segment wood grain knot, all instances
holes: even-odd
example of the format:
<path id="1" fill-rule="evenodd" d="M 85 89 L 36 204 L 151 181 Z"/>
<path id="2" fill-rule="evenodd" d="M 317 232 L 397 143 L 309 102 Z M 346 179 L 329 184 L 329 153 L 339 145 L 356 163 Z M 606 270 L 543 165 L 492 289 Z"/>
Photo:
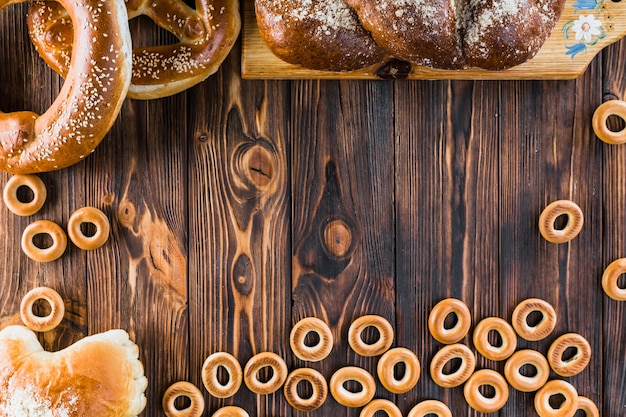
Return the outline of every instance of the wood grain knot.
<path id="1" fill-rule="evenodd" d="M 270 151 L 264 146 L 256 144 L 245 149 L 241 156 L 241 171 L 249 183 L 261 190 L 267 190 L 275 178 L 276 166 L 276 160 Z"/>
<path id="2" fill-rule="evenodd" d="M 326 225 L 323 232 L 324 243 L 329 253 L 336 258 L 342 258 L 349 252 L 352 245 L 352 233 L 348 225 L 343 220 L 333 220 Z"/>
<path id="3" fill-rule="evenodd" d="M 117 217 L 120 224 L 128 228 L 132 228 L 135 222 L 136 214 L 136 210 L 134 204 L 127 200 L 125 200 L 120 203 Z"/>

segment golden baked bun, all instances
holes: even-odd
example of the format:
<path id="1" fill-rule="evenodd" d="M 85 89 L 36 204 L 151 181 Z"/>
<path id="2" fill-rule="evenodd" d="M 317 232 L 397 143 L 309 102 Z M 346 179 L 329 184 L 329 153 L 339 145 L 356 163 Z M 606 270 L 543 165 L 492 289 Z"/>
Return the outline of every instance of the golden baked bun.
<path id="1" fill-rule="evenodd" d="M 138 349 L 124 330 L 112 330 L 84 338 L 67 348 L 57 352 L 45 352 L 33 332 L 22 326 L 10 326 L 0 331 L 0 403 L 0 417 L 33 416 L 51 417 L 56 416 L 77 417 L 81 416 L 100 417 L 134 417 L 142 412 L 146 404 L 145 390 L 148 384 L 138 357 Z"/>

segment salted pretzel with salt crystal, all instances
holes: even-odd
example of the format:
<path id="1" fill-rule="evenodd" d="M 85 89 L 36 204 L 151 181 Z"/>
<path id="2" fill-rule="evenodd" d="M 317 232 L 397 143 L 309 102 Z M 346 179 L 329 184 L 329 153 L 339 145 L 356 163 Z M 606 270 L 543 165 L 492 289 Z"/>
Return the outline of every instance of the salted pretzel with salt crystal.
<path id="1" fill-rule="evenodd" d="M 240 29 L 239 0 L 196 0 L 195 9 L 191 8 L 181 0 L 128 0 L 126 4 L 129 19 L 144 15 L 153 20 L 155 24 L 170 32 L 178 38 L 180 42 L 170 45 L 162 45 L 138 48 L 134 48 L 132 63 L 133 72 L 128 97 L 135 99 L 154 99 L 176 94 L 197 84 L 216 72 L 232 48 L 239 34 Z M 71 44 L 68 40 L 72 32 L 72 24 L 62 6 L 52 1 L 33 1 L 29 9 L 28 16 L 29 31 L 31 39 L 40 55 L 62 77 L 68 73 Z"/>
<path id="2" fill-rule="evenodd" d="M 81 22 L 76 31 L 72 30 L 68 38 L 73 44 L 73 50 L 77 51 L 68 62 L 67 76 L 59 95 L 48 109 L 41 115 L 31 111 L 22 111 L 7 113 L 0 112 L 0 169 L 14 174 L 26 174 L 51 171 L 75 164 L 91 153 L 109 131 L 117 116 L 128 91 L 131 78 L 131 42 L 127 19 L 127 13 L 122 0 L 85 0 L 78 2 L 59 0 L 59 4 L 67 8 L 69 19 Z M 13 4 L 20 3 L 27 0 L 0 0 L 0 9 Z M 106 36 L 113 33 L 117 36 Z"/>

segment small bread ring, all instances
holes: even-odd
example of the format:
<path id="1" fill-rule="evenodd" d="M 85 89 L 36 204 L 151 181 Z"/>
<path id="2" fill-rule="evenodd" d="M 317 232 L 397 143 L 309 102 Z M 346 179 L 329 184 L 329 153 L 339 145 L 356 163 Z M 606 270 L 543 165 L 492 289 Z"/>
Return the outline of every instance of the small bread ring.
<path id="1" fill-rule="evenodd" d="M 578 401 L 577 410 L 582 410 L 585 414 L 586 417 L 600 417 L 599 411 L 595 403 L 591 399 L 582 396 L 578 396 Z"/>
<path id="2" fill-rule="evenodd" d="M 582 335 L 575 333 L 568 333 L 560 336 L 552 343 L 548 351 L 547 358 L 551 368 L 559 375 L 565 377 L 569 377 L 579 374 L 588 364 L 591 357 L 591 348 L 589 343 Z M 575 355 L 571 358 L 567 360 L 563 360 L 563 354 L 570 347 L 576 349 Z"/>
<path id="3" fill-rule="evenodd" d="M 438 417 L 452 417 L 452 414 L 448 406 L 442 402 L 437 400 L 426 400 L 419 403 L 414 407 L 410 411 L 407 417 L 423 417 L 428 416 L 432 414 Z"/>
<path id="4" fill-rule="evenodd" d="M 331 330 L 325 322 L 315 317 L 308 317 L 299 321 L 292 329 L 290 336 L 290 344 L 293 352 L 299 359 L 314 362 L 321 361 L 329 355 L 333 347 L 333 336 Z M 306 337 L 311 331 L 317 334 L 319 338 L 318 344 L 309 347 L 305 342 Z"/>
<path id="5" fill-rule="evenodd" d="M 619 277 L 626 272 L 626 258 L 621 258 L 612 262 L 605 270 L 602 277 L 602 286 L 606 295 L 617 301 L 626 301 L 626 289 L 619 288 L 618 281 Z"/>
<path id="6" fill-rule="evenodd" d="M 577 204 L 569 200 L 559 200 L 551 203 L 544 209 L 539 218 L 539 230 L 542 236 L 548 241 L 552 243 L 565 243 L 570 241 L 576 237 L 580 232 L 583 226 L 584 220 L 583 212 Z M 568 219 L 567 223 L 563 229 L 555 229 L 554 221 L 561 215 L 566 215 Z"/>
<path id="7" fill-rule="evenodd" d="M 217 410 L 211 417 L 249 417 L 249 415 L 244 409 L 237 406 L 226 406 Z"/>
<path id="8" fill-rule="evenodd" d="M 377 315 L 365 315 L 357 319 L 350 325 L 348 333 L 348 342 L 352 349 L 359 355 L 368 357 L 381 355 L 389 349 L 393 343 L 394 335 L 393 326 L 384 318 Z M 369 327 L 373 327 L 377 329 L 379 333 L 379 338 L 374 344 L 367 344 L 363 341 L 362 336 L 363 331 Z"/>
<path id="9" fill-rule="evenodd" d="M 499 410 L 507 403 L 509 396 L 509 392 L 507 383 L 504 377 L 494 370 L 488 369 L 482 369 L 475 372 L 468 380 L 464 386 L 464 394 L 466 401 L 473 409 L 482 413 L 491 413 Z M 493 397 L 486 397 L 480 392 L 479 387 L 483 385 L 487 385 L 493 387 L 495 393 Z"/>
<path id="10" fill-rule="evenodd" d="M 407 392 L 413 388 L 417 383 L 420 377 L 421 370 L 419 361 L 416 355 L 409 349 L 401 347 L 397 347 L 389 350 L 381 357 L 377 365 L 377 373 L 380 381 L 385 388 L 390 392 L 396 394 L 402 394 Z M 401 379 L 396 379 L 395 374 L 395 365 L 403 363 L 405 369 L 404 374 Z"/>
<path id="11" fill-rule="evenodd" d="M 28 328 L 36 332 L 45 332 L 53 329 L 59 325 L 63 318 L 65 313 L 65 306 L 62 297 L 53 289 L 46 287 L 38 287 L 29 291 L 23 298 L 21 302 L 20 309 L 21 319 Z M 33 307 L 35 302 L 42 299 L 49 303 L 51 310 L 47 316 L 41 317 L 33 313 Z"/>
<path id="12" fill-rule="evenodd" d="M 180 381 L 171 385 L 164 394 L 162 400 L 162 407 L 164 412 L 167 417 L 198 417 L 202 416 L 205 407 L 204 398 L 201 392 L 196 386 L 189 382 L 185 381 Z M 180 397 L 187 397 L 190 401 L 190 405 L 183 409 L 176 409 L 175 401 Z"/>
<path id="13" fill-rule="evenodd" d="M 460 300 L 452 298 L 442 300 L 436 304 L 429 314 L 428 323 L 428 327 L 432 336 L 441 343 L 446 344 L 451 344 L 456 343 L 463 339 L 468 332 L 471 324 L 471 315 L 467 305 Z M 446 317 L 451 314 L 456 314 L 457 321 L 454 327 L 447 329 L 444 324 Z"/>
<path id="14" fill-rule="evenodd" d="M 379 410 L 385 413 L 390 417 L 402 417 L 400 409 L 392 402 L 386 399 L 374 399 L 362 409 L 359 415 L 361 417 L 374 417 Z"/>
<path id="15" fill-rule="evenodd" d="M 67 246 L 67 238 L 65 233 L 59 225 L 49 220 L 39 220 L 28 225 L 23 232 L 21 242 L 22 249 L 27 256 L 36 261 L 41 262 L 48 262 L 56 260 L 64 253 Z M 50 247 L 42 249 L 35 245 L 33 241 L 34 236 L 44 234 L 51 236 L 52 242 Z"/>
<path id="16" fill-rule="evenodd" d="M 486 358 L 491 360 L 498 361 L 504 360 L 511 356 L 515 351 L 517 346 L 517 336 L 513 328 L 509 323 L 502 319 L 497 317 L 489 317 L 482 320 L 475 326 L 473 334 L 473 343 L 478 352 Z M 489 332 L 494 331 L 500 335 L 502 342 L 500 346 L 494 346 L 489 341 Z"/>
<path id="17" fill-rule="evenodd" d="M 468 347 L 462 344 L 447 345 L 440 349 L 434 356 L 431 362 L 430 367 L 431 377 L 436 384 L 445 388 L 452 388 L 463 384 L 474 372 L 476 361 L 474 354 Z M 444 373 L 444 367 L 450 361 L 457 358 L 461 360 L 461 364 L 455 372 L 448 374 Z"/>
<path id="18" fill-rule="evenodd" d="M 607 126 L 607 121 L 610 116 L 616 116 L 626 121 L 626 102 L 619 100 L 609 100 L 609 101 L 602 103 L 595 111 L 592 118 L 592 127 L 597 137 L 606 143 L 616 145 L 626 143 L 626 128 L 616 132 L 610 130 Z"/>
<path id="19" fill-rule="evenodd" d="M 94 207 L 82 207 L 74 212 L 69 218 L 67 227 L 70 240 L 79 248 L 85 250 L 93 250 L 99 248 L 108 240 L 110 228 L 109 220 L 103 212 Z M 83 233 L 81 229 L 81 224 L 91 223 L 95 226 L 96 232 L 92 236 L 88 236 Z"/>
<path id="20" fill-rule="evenodd" d="M 252 357 L 245 366 L 244 371 L 244 381 L 247 387 L 254 393 L 262 395 L 270 394 L 278 390 L 283 384 L 287 378 L 288 370 L 285 361 L 279 356 L 272 352 L 261 352 Z M 263 382 L 258 379 L 258 372 L 265 367 L 270 367 L 273 372 L 272 376 L 267 382 Z"/>
<path id="21" fill-rule="evenodd" d="M 540 417 L 571 417 L 575 414 L 578 404 L 578 395 L 576 390 L 572 385 L 565 381 L 561 380 L 551 380 L 544 385 L 535 395 L 534 402 L 535 410 Z M 562 395 L 565 399 L 558 409 L 553 408 L 549 400 L 553 395 Z"/>
<path id="22" fill-rule="evenodd" d="M 542 387 L 548 380 L 550 373 L 550 368 L 546 358 L 540 353 L 534 350 L 529 349 L 525 349 L 515 352 L 507 361 L 504 368 L 505 376 L 510 385 L 515 389 L 522 392 L 529 392 L 536 391 Z M 520 373 L 521 368 L 526 365 L 534 366 L 536 373 L 532 376 L 526 376 Z"/>
<path id="23" fill-rule="evenodd" d="M 555 310 L 550 304 L 543 300 L 536 298 L 531 298 L 523 301 L 516 307 L 512 315 L 512 325 L 518 335 L 524 339 L 530 341 L 536 341 L 541 340 L 548 336 L 554 329 L 556 325 L 557 317 Z M 527 319 L 530 314 L 535 311 L 542 314 L 542 318 L 539 323 L 532 327 L 528 325 Z"/>
<path id="24" fill-rule="evenodd" d="M 237 359 L 232 355 L 226 352 L 216 352 L 207 357 L 202 367 L 201 374 L 203 383 L 208 392 L 214 397 L 219 398 L 227 398 L 236 394 L 241 385 L 243 377 L 241 365 Z M 221 366 L 228 372 L 229 379 L 226 384 L 222 384 L 218 378 L 218 371 Z"/>
<path id="25" fill-rule="evenodd" d="M 6 206 L 11 212 L 19 216 L 29 216 L 38 212 L 43 206 L 47 197 L 47 190 L 45 185 L 41 179 L 35 175 L 20 175 L 19 174 L 11 177 L 6 184 L 3 193 L 3 198 Z M 18 189 L 23 186 L 29 188 L 33 194 L 33 199 L 28 202 L 23 202 L 17 197 Z"/>
<path id="26" fill-rule="evenodd" d="M 347 407 L 362 407 L 371 401 L 375 395 L 376 385 L 374 378 L 369 372 L 361 368 L 353 366 L 346 366 L 336 371 L 332 376 L 330 380 L 330 391 L 335 400 L 340 404 Z M 356 381 L 362 388 L 357 392 L 353 392 L 347 389 L 344 384 L 349 381 Z"/>
<path id="27" fill-rule="evenodd" d="M 289 404 L 298 411 L 309 412 L 318 409 L 326 400 L 328 392 L 328 386 L 324 377 L 321 373 L 316 370 L 309 368 L 299 368 L 291 372 L 285 381 L 284 390 L 284 395 Z M 308 381 L 312 388 L 312 395 L 308 398 L 302 398 L 298 393 L 297 386 L 302 381 Z"/>

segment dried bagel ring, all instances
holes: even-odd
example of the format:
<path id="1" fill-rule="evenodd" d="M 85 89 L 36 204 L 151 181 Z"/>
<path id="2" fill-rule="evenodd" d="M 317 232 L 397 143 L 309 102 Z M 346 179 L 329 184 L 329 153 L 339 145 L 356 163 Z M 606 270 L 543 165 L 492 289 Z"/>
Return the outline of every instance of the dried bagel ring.
<path id="1" fill-rule="evenodd" d="M 58 326 L 64 317 L 65 311 L 65 306 L 62 297 L 53 289 L 46 287 L 38 287 L 29 291 L 23 298 L 21 302 L 20 309 L 21 319 L 28 328 L 36 332 L 43 332 L 51 330 Z M 50 305 L 51 311 L 47 316 L 41 317 L 33 313 L 33 306 L 37 300 L 45 300 Z"/>
<path id="2" fill-rule="evenodd" d="M 336 371 L 332 376 L 330 380 L 330 391 L 334 399 L 340 404 L 347 407 L 362 407 L 371 401 L 375 395 L 376 387 L 374 378 L 367 370 L 354 366 L 346 366 Z M 356 381 L 360 386 L 360 390 L 356 391 L 347 390 L 344 384 L 349 381 Z"/>
<path id="3" fill-rule="evenodd" d="M 524 339 L 530 341 L 536 341 L 541 340 L 548 336 L 554 329 L 556 325 L 557 317 L 555 310 L 550 304 L 543 300 L 536 298 L 529 298 L 519 303 L 512 315 L 512 325 L 518 335 Z M 534 312 L 539 312 L 542 316 L 541 320 L 534 326 L 528 325 L 528 316 Z"/>
<path id="4" fill-rule="evenodd" d="M 109 220 L 103 212 L 94 207 L 83 207 L 73 212 L 69 219 L 67 227 L 70 240 L 79 248 L 85 250 L 93 250 L 102 246 L 108 240 L 110 228 Z M 81 228 L 81 224 L 93 224 L 96 230 L 94 234 L 90 236 L 85 235 Z"/>
<path id="5" fill-rule="evenodd" d="M 377 315 L 366 315 L 358 318 L 350 325 L 348 333 L 348 342 L 352 349 L 359 355 L 368 357 L 381 355 L 389 349 L 393 343 L 394 335 L 393 326 L 384 318 Z M 365 343 L 362 338 L 363 331 L 369 327 L 373 327 L 379 332 L 379 339 L 375 342 L 371 344 Z"/>
<path id="6" fill-rule="evenodd" d="M 362 409 L 359 415 L 361 417 L 374 417 L 378 411 L 383 412 L 389 417 L 402 417 L 400 409 L 392 402 L 386 399 L 374 399 Z"/>
<path id="7" fill-rule="evenodd" d="M 426 400 L 419 403 L 411 409 L 407 417 L 423 417 L 431 415 L 435 415 L 437 417 L 452 417 L 452 414 L 448 406 L 442 402 L 437 400 Z"/>
<path id="8" fill-rule="evenodd" d="M 284 387 L 284 395 L 289 404 L 297 410 L 305 412 L 313 411 L 319 408 L 326 400 L 328 392 L 328 386 L 324 377 L 319 371 L 309 368 L 298 368 L 291 372 L 286 379 Z M 306 398 L 301 397 L 298 392 L 297 387 L 301 381 L 306 381 L 310 383 L 312 389 L 312 393 L 310 397 Z"/>
<path id="9" fill-rule="evenodd" d="M 626 102 L 619 100 L 609 100 L 596 108 L 592 118 L 592 127 L 597 137 L 606 143 L 616 145 L 626 143 L 626 128 L 616 132 L 611 130 L 607 126 L 608 117 L 614 116 L 618 117 L 626 121 Z"/>
<path id="10" fill-rule="evenodd" d="M 196 386 L 189 382 L 185 381 L 180 381 L 171 385 L 165 392 L 162 399 L 162 407 L 164 412 L 167 417 L 198 417 L 202 416 L 205 407 L 204 398 L 201 392 Z M 185 409 L 178 409 L 176 406 L 176 400 L 181 397 L 187 397 L 190 403 Z"/>
<path id="11" fill-rule="evenodd" d="M 211 417 L 249 417 L 249 415 L 244 409 L 237 406 L 226 406 L 217 410 Z"/>
<path id="12" fill-rule="evenodd" d="M 239 2 L 235 0 L 196 0 L 194 8 L 189 7 L 186 2 L 177 0 L 160 1 L 146 0 L 128 0 L 127 5 L 128 19 L 144 15 L 153 20 L 155 24 L 168 31 L 178 38 L 179 42 L 171 45 L 160 45 L 142 48 L 138 47 L 132 51 L 132 81 L 128 94 L 132 99 L 151 99 L 176 94 L 202 81 L 217 71 L 223 60 L 227 57 L 239 34 L 240 26 Z M 65 76 L 69 68 L 67 58 L 73 49 L 69 41 L 73 25 L 67 18 L 67 13 L 63 8 L 48 1 L 31 2 L 28 15 L 29 32 L 32 40 L 43 59 L 60 75 Z"/>
<path id="13" fill-rule="evenodd" d="M 508 386 L 504 377 L 497 372 L 489 369 L 482 369 L 475 372 L 464 385 L 464 395 L 468 405 L 475 410 L 484 413 L 492 413 L 498 411 L 505 405 L 508 400 L 509 394 Z M 486 397 L 480 392 L 479 387 L 485 385 L 493 387 L 495 393 L 493 397 Z"/>
<path id="14" fill-rule="evenodd" d="M 585 414 L 586 417 L 600 417 L 599 411 L 595 403 L 591 399 L 578 395 L 578 404 L 576 410 L 582 410 Z"/>
<path id="15" fill-rule="evenodd" d="M 202 367 L 201 374 L 203 383 L 208 392 L 214 397 L 219 398 L 227 398 L 236 394 L 240 387 L 243 379 L 242 369 L 238 360 L 232 355 L 226 352 L 216 352 L 207 357 Z M 229 378 L 225 385 L 221 383 L 218 377 L 218 372 L 220 368 L 225 369 Z"/>
<path id="16" fill-rule="evenodd" d="M 611 298 L 617 301 L 626 301 L 626 288 L 621 288 L 618 284 L 619 277 L 626 272 L 626 258 L 621 258 L 612 262 L 605 270 L 602 277 L 602 286 L 605 293 Z"/>
<path id="17" fill-rule="evenodd" d="M 428 322 L 428 327 L 432 336 L 441 343 L 446 344 L 451 344 L 456 343 L 463 339 L 468 332 L 471 324 L 471 314 L 466 304 L 460 300 L 452 298 L 448 298 L 441 301 L 434 306 L 429 315 Z M 457 320 L 454 326 L 449 329 L 445 327 L 445 320 L 450 314 L 454 314 Z"/>
<path id="18" fill-rule="evenodd" d="M 243 378 L 246 385 L 251 391 L 257 394 L 264 395 L 270 394 L 276 391 L 282 386 L 286 379 L 288 374 L 288 370 L 285 361 L 278 355 L 272 352 L 261 352 L 252 357 L 247 363 L 244 369 L 244 374 Z M 266 367 L 271 368 L 273 373 L 270 379 L 265 382 L 259 381 L 259 371 Z"/>
<path id="19" fill-rule="evenodd" d="M 48 220 L 39 220 L 28 225 L 23 232 L 21 242 L 22 249 L 27 256 L 36 261 L 41 262 L 48 262 L 56 260 L 64 253 L 67 246 L 67 236 L 61 227 L 57 224 Z M 33 238 L 38 235 L 48 235 L 52 240 L 52 244 L 46 248 L 40 248 L 33 242 Z"/>
<path id="20" fill-rule="evenodd" d="M 389 350 L 380 358 L 377 367 L 377 374 L 382 385 L 390 392 L 396 394 L 402 394 L 407 392 L 413 388 L 417 383 L 420 377 L 421 370 L 419 361 L 416 355 L 409 349 L 401 347 L 397 347 Z M 402 363 L 404 366 L 404 374 L 399 380 L 395 376 L 395 366 Z"/>
<path id="21" fill-rule="evenodd" d="M 327 357 L 330 353 L 333 347 L 333 336 L 331 330 L 325 322 L 315 317 L 308 317 L 299 321 L 292 329 L 290 333 L 290 345 L 294 353 L 299 359 L 313 362 L 320 361 Z M 311 331 L 318 336 L 319 342 L 313 346 L 308 346 L 305 342 L 306 337 Z"/>
<path id="22" fill-rule="evenodd" d="M 462 344 L 447 345 L 440 349 L 434 356 L 431 362 L 430 367 L 431 377 L 436 384 L 445 388 L 452 388 L 460 385 L 467 381 L 474 371 L 476 363 L 475 357 L 472 351 L 466 346 Z M 449 374 L 444 372 L 445 365 L 453 359 L 460 359 L 461 362 L 457 370 Z"/>
<path id="23" fill-rule="evenodd" d="M 35 175 L 20 175 L 19 174 L 11 177 L 7 182 L 3 191 L 3 199 L 8 209 L 13 213 L 19 216 L 30 216 L 38 212 L 43 206 L 47 197 L 47 190 L 45 185 L 41 179 Z M 31 190 L 33 197 L 31 201 L 23 202 L 18 198 L 18 189 L 24 186 Z"/>
<path id="24" fill-rule="evenodd" d="M 578 394 L 575 388 L 567 382 L 562 380 L 552 380 L 548 382 L 535 394 L 534 403 L 535 410 L 540 417 L 571 417 L 575 414 L 578 404 Z M 550 404 L 550 398 L 556 395 L 563 396 L 564 400 L 557 409 Z"/>
<path id="25" fill-rule="evenodd" d="M 505 376 L 510 385 L 516 390 L 524 392 L 531 392 L 536 391 L 546 384 L 550 374 L 550 368 L 546 358 L 540 353 L 534 350 L 529 349 L 525 349 L 516 352 L 509 358 L 505 364 L 504 371 Z M 521 370 L 526 365 L 531 365 L 535 370 L 534 375 L 530 376 L 522 375 Z"/>
<path id="26" fill-rule="evenodd" d="M 517 346 L 517 336 L 513 328 L 509 323 L 502 319 L 497 317 L 489 317 L 482 320 L 475 326 L 473 334 L 473 343 L 478 352 L 486 358 L 491 360 L 498 361 L 504 360 L 511 356 L 515 351 Z M 500 346 L 495 346 L 489 342 L 489 335 L 491 331 L 497 332 L 502 340 Z"/>
<path id="27" fill-rule="evenodd" d="M 69 20 L 81 22 L 68 32 L 68 43 L 72 42 L 73 53 L 69 62 L 70 70 L 59 95 L 43 115 L 27 111 L 0 114 L 0 170 L 13 173 L 26 174 L 56 170 L 75 164 L 90 154 L 109 131 L 116 119 L 127 93 L 131 76 L 131 42 L 126 9 L 122 0 L 101 1 L 97 0 L 86 0 L 77 2 L 66 0 L 58 0 L 68 11 Z M 26 0 L 0 0 L 0 9 Z M 44 2 L 51 6 L 57 2 Z"/>
<path id="28" fill-rule="evenodd" d="M 569 377 L 579 374 L 588 364 L 591 357 L 591 348 L 589 343 L 582 335 L 575 333 L 568 333 L 560 336 L 552 343 L 548 351 L 547 358 L 549 364 L 553 371 L 559 375 L 565 377 Z M 563 355 L 568 348 L 574 348 L 576 352 L 573 357 L 563 360 Z"/>
<path id="29" fill-rule="evenodd" d="M 577 204 L 569 200 L 559 200 L 551 203 L 544 209 L 539 218 L 539 230 L 542 236 L 548 241 L 552 243 L 565 243 L 570 241 L 576 237 L 580 232 L 583 226 L 584 220 L 583 212 Z M 567 218 L 567 222 L 563 229 L 556 229 L 554 224 L 557 218 L 564 214 Z"/>

